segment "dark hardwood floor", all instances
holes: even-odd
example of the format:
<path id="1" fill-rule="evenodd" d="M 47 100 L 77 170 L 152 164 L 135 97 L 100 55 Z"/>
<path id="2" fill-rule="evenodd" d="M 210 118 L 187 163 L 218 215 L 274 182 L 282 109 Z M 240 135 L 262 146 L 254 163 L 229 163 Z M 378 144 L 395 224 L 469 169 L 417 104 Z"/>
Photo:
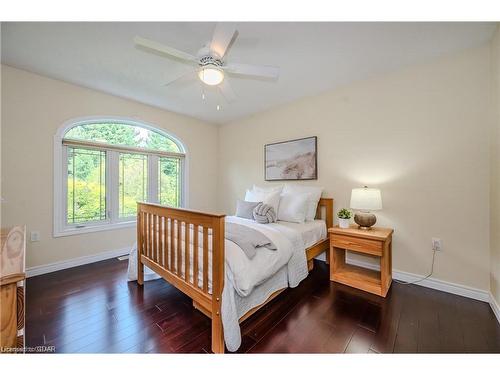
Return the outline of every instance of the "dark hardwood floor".
<path id="1" fill-rule="evenodd" d="M 249 319 L 242 324 L 242 345 L 239 352 L 265 353 L 425 353 L 500 352 L 500 327 L 488 304 L 417 286 L 407 286 L 394 283 L 386 299 L 328 281 L 328 267 L 322 262 L 316 262 L 314 270 L 297 288 L 287 290 Z M 146 282 L 143 288 L 126 280 L 127 261 L 113 259 L 27 279 L 26 300 L 26 332 L 27 346 L 54 345 L 57 353 L 89 352 L 120 353 L 202 353 L 210 351 L 210 320 L 193 308 L 190 299 L 162 280 Z"/>

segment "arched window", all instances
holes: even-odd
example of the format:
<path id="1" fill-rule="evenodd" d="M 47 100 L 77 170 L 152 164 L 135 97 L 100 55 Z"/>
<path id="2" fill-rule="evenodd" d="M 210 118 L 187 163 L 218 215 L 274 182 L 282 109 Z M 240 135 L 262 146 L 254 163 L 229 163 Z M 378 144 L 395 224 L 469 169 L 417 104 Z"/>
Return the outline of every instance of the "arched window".
<path id="1" fill-rule="evenodd" d="M 181 208 L 185 203 L 185 148 L 178 139 L 158 129 L 146 124 L 128 120 L 100 119 L 87 119 L 68 123 L 60 129 L 55 138 L 55 206 L 54 235 L 59 236 L 134 225 L 136 218 L 137 202 L 146 201 Z"/>

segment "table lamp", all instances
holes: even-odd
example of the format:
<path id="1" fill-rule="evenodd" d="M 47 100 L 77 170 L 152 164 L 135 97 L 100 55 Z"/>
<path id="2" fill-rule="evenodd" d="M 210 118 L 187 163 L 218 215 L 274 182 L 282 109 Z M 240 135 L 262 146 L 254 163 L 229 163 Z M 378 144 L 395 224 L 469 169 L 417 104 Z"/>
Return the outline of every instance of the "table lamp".
<path id="1" fill-rule="evenodd" d="M 367 230 L 376 223 L 376 216 L 369 211 L 382 210 L 382 204 L 381 193 L 379 189 L 365 187 L 352 189 L 350 205 L 351 209 L 359 211 L 355 213 L 354 219 L 355 223 L 359 225 L 359 228 Z"/>

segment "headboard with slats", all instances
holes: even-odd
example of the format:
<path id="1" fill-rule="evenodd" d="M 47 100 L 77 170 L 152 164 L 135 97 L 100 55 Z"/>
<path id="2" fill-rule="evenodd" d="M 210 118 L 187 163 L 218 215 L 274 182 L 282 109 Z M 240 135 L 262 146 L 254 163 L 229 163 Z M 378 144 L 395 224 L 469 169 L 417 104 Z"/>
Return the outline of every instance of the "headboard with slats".
<path id="1" fill-rule="evenodd" d="M 316 219 L 321 219 L 326 221 L 327 228 L 329 228 L 333 227 L 333 207 L 334 199 L 330 198 L 320 198 L 320 200 L 318 204 L 316 215 Z"/>

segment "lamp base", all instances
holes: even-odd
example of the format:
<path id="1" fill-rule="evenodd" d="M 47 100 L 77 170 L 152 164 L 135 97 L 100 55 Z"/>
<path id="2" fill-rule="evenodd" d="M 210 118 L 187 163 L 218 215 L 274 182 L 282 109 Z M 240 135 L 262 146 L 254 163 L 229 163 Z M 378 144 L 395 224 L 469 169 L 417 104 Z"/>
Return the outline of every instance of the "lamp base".
<path id="1" fill-rule="evenodd" d="M 355 213 L 354 219 L 355 223 L 359 225 L 359 229 L 368 230 L 370 230 L 372 225 L 373 226 L 376 222 L 376 216 L 373 214 L 369 213 L 359 212 L 360 213 Z"/>

